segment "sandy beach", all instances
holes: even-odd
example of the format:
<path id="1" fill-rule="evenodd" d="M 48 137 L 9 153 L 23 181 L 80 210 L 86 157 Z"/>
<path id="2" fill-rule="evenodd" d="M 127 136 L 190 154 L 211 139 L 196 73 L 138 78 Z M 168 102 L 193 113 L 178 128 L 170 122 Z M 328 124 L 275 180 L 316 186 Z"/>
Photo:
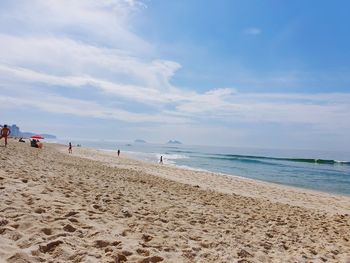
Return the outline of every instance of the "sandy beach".
<path id="1" fill-rule="evenodd" d="M 330 194 L 278 185 L 237 177 L 184 169 L 171 166 L 147 163 L 126 158 L 123 154 L 118 159 L 115 153 L 82 148 L 73 148 L 73 154 L 69 155 L 67 146 L 46 144 L 42 150 L 29 147 L 29 143 L 21 143 L 11 140 L 7 148 L 0 147 L 0 262 L 150 262 L 340 262 L 350 262 L 350 197 Z"/>

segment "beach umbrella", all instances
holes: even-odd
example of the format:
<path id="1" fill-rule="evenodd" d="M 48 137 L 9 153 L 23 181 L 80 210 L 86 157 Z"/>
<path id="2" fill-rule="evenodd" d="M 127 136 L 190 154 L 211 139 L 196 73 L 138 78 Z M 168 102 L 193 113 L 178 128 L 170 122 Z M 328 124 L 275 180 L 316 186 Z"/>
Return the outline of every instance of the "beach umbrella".
<path id="1" fill-rule="evenodd" d="M 40 135 L 34 135 L 32 136 L 31 137 L 31 138 L 36 139 L 43 139 L 45 138 Z"/>

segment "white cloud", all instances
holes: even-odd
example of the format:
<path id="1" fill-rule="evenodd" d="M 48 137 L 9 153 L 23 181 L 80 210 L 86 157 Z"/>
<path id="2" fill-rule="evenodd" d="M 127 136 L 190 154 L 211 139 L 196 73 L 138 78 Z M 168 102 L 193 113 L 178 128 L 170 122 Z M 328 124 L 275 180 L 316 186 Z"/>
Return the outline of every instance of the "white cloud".
<path id="1" fill-rule="evenodd" d="M 2 76 L 0 79 L 0 83 L 4 86 L 13 79 L 22 84 L 20 87 L 17 87 L 18 91 L 26 86 L 27 89 L 35 89 L 36 88 L 35 84 L 47 84 L 48 95 L 50 91 L 50 86 L 59 86 L 69 88 L 76 88 L 83 89 L 87 86 L 94 87 L 106 93 L 120 98 L 124 98 L 146 104 L 159 103 L 163 104 L 175 100 L 185 99 L 185 94 L 176 94 L 176 92 L 169 93 L 159 90 L 142 86 L 115 83 L 111 81 L 95 78 L 88 75 L 68 76 L 60 76 L 47 74 L 40 72 L 22 68 L 11 67 L 0 65 L 0 72 Z"/>
<path id="2" fill-rule="evenodd" d="M 343 120 L 350 120 L 350 93 L 293 94 L 277 93 L 244 93 L 240 90 L 232 88 L 220 88 L 202 92 L 177 87 L 172 84 L 171 79 L 182 66 L 177 62 L 159 58 L 153 45 L 133 32 L 132 19 L 144 6 L 142 2 L 129 0 L 36 0 L 30 1 L 20 0 L 10 3 L 10 7 L 0 9 L 0 91 L 0 108 L 33 108 L 46 112 L 138 123 L 150 122 L 155 123 L 184 124 L 200 122 L 206 124 L 209 131 L 210 122 L 220 123 L 225 129 L 235 123 L 268 123 L 289 124 L 305 124 L 332 130 L 350 129 L 350 123 Z M 92 89 L 100 95 L 95 101 L 74 98 L 63 92 L 56 92 L 60 87 L 62 91 L 68 89 L 85 93 Z M 295 83 L 297 78 L 291 73 L 278 78 L 267 76 L 262 85 L 286 83 Z M 263 80 L 249 75 L 241 75 L 241 82 L 259 86 Z M 134 103 L 141 104 L 151 111 L 140 113 L 135 113 Z M 247 28 L 243 33 L 251 35 L 258 35 L 263 32 L 258 28 Z M 106 105 L 106 101 L 111 98 L 119 103 Z M 128 100 L 129 104 L 120 104 L 120 100 Z"/>
<path id="3" fill-rule="evenodd" d="M 245 34 L 250 35 L 259 35 L 263 32 L 262 31 L 260 28 L 254 27 L 249 27 L 251 28 L 246 28 L 244 31 Z"/>
<path id="4" fill-rule="evenodd" d="M 128 122 L 143 122 L 147 121 L 158 122 L 177 122 L 185 123 L 195 119 L 201 119 L 202 121 L 219 120 L 226 123 L 241 122 L 247 122 L 256 123 L 260 122 L 283 123 L 302 123 L 323 126 L 333 125 L 339 127 L 345 125 L 343 119 L 350 119 L 350 94 L 345 93 L 303 94 L 268 93 L 241 93 L 234 89 L 229 88 L 212 90 L 202 94 L 191 91 L 181 91 L 175 88 L 166 91 L 138 86 L 124 85 L 88 76 L 56 76 L 34 71 L 28 69 L 0 66 L 0 86 L 4 87 L 14 78 L 18 85 L 11 86 L 13 97 L 3 98 L 2 107 L 18 106 L 33 107 L 49 112 L 62 113 L 99 118 L 116 119 Z M 146 104 L 154 107 L 165 106 L 170 103 L 176 106 L 174 111 L 164 110 L 158 111 L 157 116 L 131 113 L 132 109 L 122 109 L 102 107 L 99 103 L 85 102 L 81 100 L 74 100 L 55 95 L 50 92 L 49 87 L 56 85 L 73 88 L 83 89 L 87 85 L 92 86 L 117 98 L 124 98 Z M 41 89 L 36 89 L 38 83 L 47 84 L 46 93 L 38 96 L 46 100 L 33 100 L 32 96 L 17 97 L 25 90 L 36 95 Z"/>
<path id="5" fill-rule="evenodd" d="M 32 1 L 21 0 L 12 2 L 6 9 L 0 10 L 3 27 L 13 27 L 13 34 L 25 36 L 42 35 L 51 35 L 75 38 L 85 42 L 89 42 L 104 46 L 111 46 L 128 50 L 134 52 L 143 52 L 152 50 L 152 45 L 132 32 L 130 19 L 134 13 L 144 6 L 140 1 L 116 0 L 46 0 L 34 0 Z"/>
<path id="6" fill-rule="evenodd" d="M 161 89 L 169 87 L 169 79 L 180 66 L 177 62 L 162 60 L 155 60 L 147 61 L 144 59 L 130 55 L 127 51 L 111 48 L 98 47 L 76 41 L 71 39 L 51 37 L 22 37 L 0 34 L 0 42 L 3 48 L 0 51 L 1 58 L 0 63 L 9 66 L 15 66 L 54 75 L 78 75 L 76 76 L 87 75 L 95 76 L 98 78 L 110 79 L 116 82 L 130 82 L 142 84 L 150 88 L 154 88 Z"/>
<path id="7" fill-rule="evenodd" d="M 64 114 L 94 118 L 111 119 L 129 122 L 140 122 L 165 123 L 188 123 L 190 120 L 174 116 L 168 116 L 160 114 L 153 114 L 133 113 L 120 109 L 103 106 L 93 101 L 87 101 L 83 100 L 66 98 L 61 96 L 56 96 L 38 93 L 33 93 L 30 95 L 16 97 L 0 95 L 0 108 L 19 108 L 23 109 L 30 108 L 38 109 L 46 112 Z"/>

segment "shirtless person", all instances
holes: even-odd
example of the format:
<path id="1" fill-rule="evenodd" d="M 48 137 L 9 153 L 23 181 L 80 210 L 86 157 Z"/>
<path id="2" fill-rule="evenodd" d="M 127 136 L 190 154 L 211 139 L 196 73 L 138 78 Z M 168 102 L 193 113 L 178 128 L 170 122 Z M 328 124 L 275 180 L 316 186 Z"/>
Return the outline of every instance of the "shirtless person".
<path id="1" fill-rule="evenodd" d="M 5 142 L 5 148 L 7 145 L 7 139 L 10 134 L 11 133 L 9 127 L 8 129 L 7 125 L 3 125 L 5 126 L 1 129 L 0 134 L 0 139 L 4 138 Z"/>

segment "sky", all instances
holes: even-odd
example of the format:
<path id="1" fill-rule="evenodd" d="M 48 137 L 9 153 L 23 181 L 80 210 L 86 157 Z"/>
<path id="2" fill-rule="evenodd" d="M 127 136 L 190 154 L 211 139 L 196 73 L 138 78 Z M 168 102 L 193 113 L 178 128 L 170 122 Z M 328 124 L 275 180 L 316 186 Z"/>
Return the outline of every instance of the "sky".
<path id="1" fill-rule="evenodd" d="M 272 148 L 346 150 L 350 149 L 350 31 L 349 2 L 345 0 L 326 1 L 232 0 L 173 0 L 1 0 L 0 7 L 0 123 L 16 124 L 24 131 L 54 134 L 63 139 L 145 140 L 149 142 L 164 143 L 171 139 L 181 140 L 184 144 Z"/>

